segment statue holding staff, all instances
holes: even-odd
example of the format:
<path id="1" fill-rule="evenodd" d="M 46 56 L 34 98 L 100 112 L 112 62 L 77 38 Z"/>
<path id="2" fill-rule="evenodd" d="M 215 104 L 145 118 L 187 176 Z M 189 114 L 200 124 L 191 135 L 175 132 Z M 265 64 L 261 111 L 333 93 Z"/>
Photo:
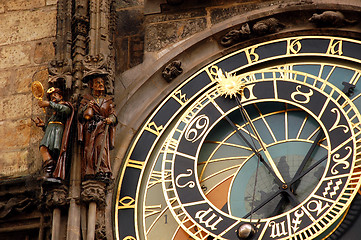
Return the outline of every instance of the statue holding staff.
<path id="1" fill-rule="evenodd" d="M 91 94 L 85 94 L 80 102 L 78 128 L 78 139 L 81 143 L 82 149 L 82 178 L 87 179 L 110 180 L 112 176 L 109 151 L 114 148 L 115 128 L 117 124 L 117 119 L 115 115 L 114 105 L 112 97 L 106 94 L 105 81 L 106 75 L 99 73 L 88 77 L 89 84 L 91 89 Z"/>
<path id="2" fill-rule="evenodd" d="M 42 86 L 40 87 L 41 83 L 37 82 L 34 82 L 32 87 L 34 95 L 38 100 L 39 107 L 50 109 L 51 115 L 45 124 L 38 116 L 36 120 L 33 120 L 37 126 L 42 128 L 45 132 L 39 147 L 43 161 L 42 166 L 44 179 L 53 178 L 59 178 L 65 180 L 67 151 L 69 137 L 71 124 L 74 112 L 72 105 L 70 103 L 63 100 L 63 96 L 61 90 L 53 87 L 48 89 L 47 94 L 48 100 L 42 100 L 43 93 L 41 93 Z"/>

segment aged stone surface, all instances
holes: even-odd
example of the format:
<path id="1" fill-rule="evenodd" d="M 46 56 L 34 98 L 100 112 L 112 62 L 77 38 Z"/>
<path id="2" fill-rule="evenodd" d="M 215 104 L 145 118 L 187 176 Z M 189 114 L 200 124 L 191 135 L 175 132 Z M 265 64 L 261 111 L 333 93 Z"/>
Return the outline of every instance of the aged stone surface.
<path id="1" fill-rule="evenodd" d="M 157 51 L 169 45 L 177 42 L 205 29 L 207 25 L 207 20 L 204 18 L 198 18 L 194 19 L 190 19 L 181 21 L 175 21 L 167 22 L 160 24 L 152 24 L 146 29 L 145 44 L 146 51 L 151 52 Z"/>
<path id="2" fill-rule="evenodd" d="M 6 3 L 2 2 L 0 4 L 0 14 L 5 12 L 5 4 Z"/>
<path id="3" fill-rule="evenodd" d="M 13 11 L 5 13 L 0 15 L 0 29 L 2 29 L 2 33 L 0 36 L 0 46 L 3 45 L 16 43 L 40 39 L 55 35 L 56 9 L 48 9 L 44 10 L 40 8 L 33 11 L 21 11 L 20 15 L 18 11 Z M 2 65 L 0 62 L 0 66 Z"/>
<path id="4" fill-rule="evenodd" d="M 1 170 L 0 177 L 5 178 L 10 177 L 14 177 L 20 174 L 25 174 L 29 171 L 28 164 L 28 151 L 26 150 L 19 150 L 15 152 L 5 152 L 1 153 L 0 158 L 0 168 Z"/>
<path id="5" fill-rule="evenodd" d="M 144 45 L 144 21 L 143 10 L 139 4 L 142 4 L 142 0 L 138 5 L 136 1 L 132 2 L 132 8 L 128 8 L 118 1 L 117 0 L 116 4 L 115 28 L 114 37 L 115 35 L 114 45 L 116 65 L 115 66 L 115 73 L 118 74 L 130 68 L 139 64 L 143 61 Z"/>
<path id="6" fill-rule="evenodd" d="M 19 66 L 27 65 L 31 64 L 31 57 L 33 49 L 33 44 L 25 44 L 21 45 L 12 45 L 0 46 L 0 69 L 3 68 L 7 68 Z"/>
<path id="7" fill-rule="evenodd" d="M 10 81 L 7 89 L 11 91 L 7 94 L 22 93 L 28 93 L 31 91 L 30 86 L 31 80 L 32 82 L 32 76 L 35 74 L 33 73 L 39 70 L 38 67 L 27 67 L 23 68 L 20 68 L 16 70 L 14 74 L 14 78 L 12 80 L 10 84 Z"/>
<path id="8" fill-rule="evenodd" d="M 11 85 L 10 84 L 11 79 L 12 81 L 12 76 L 14 75 L 13 71 L 7 70 L 9 71 L 0 71 L 0 96 L 3 96 L 8 94 L 8 89 Z"/>
<path id="9" fill-rule="evenodd" d="M 32 96 L 29 92 L 28 94 L 19 94 L 6 97 L 0 98 L 0 114 L 1 112 L 0 120 L 11 119 L 16 119 L 20 118 L 29 117 L 31 116 L 31 108 L 30 108 L 32 100 Z"/>
<path id="10" fill-rule="evenodd" d="M 34 55 L 34 62 L 37 64 L 47 64 L 53 58 L 54 54 L 54 47 L 52 42 L 48 41 L 43 41 L 45 42 L 37 42 L 35 46 Z"/>
<path id="11" fill-rule="evenodd" d="M 241 7 L 238 5 L 234 6 L 233 6 L 226 8 L 222 7 L 214 8 L 210 10 L 212 24 L 215 24 L 225 20 L 231 17 L 239 15 L 239 14 L 247 9 L 250 10 L 249 7 Z"/>
<path id="12" fill-rule="evenodd" d="M 117 64 L 116 63 L 115 73 L 118 74 L 128 69 L 129 69 L 130 61 L 131 61 L 129 57 L 129 37 L 118 38 L 118 36 L 115 40 L 114 48 L 115 50 L 115 60 Z"/>
<path id="13" fill-rule="evenodd" d="M 37 8 L 41 7 L 45 5 L 45 0 L 30 0 L 32 1 L 24 0 L 12 0 L 10 1 L 6 1 L 5 3 L 5 7 L 6 7 L 8 11 L 21 10 L 23 10 Z"/>
<path id="14" fill-rule="evenodd" d="M 207 11 L 205 8 L 201 8 L 199 9 L 195 9 L 191 11 L 176 12 L 172 12 L 168 14 L 162 14 L 150 15 L 146 17 L 145 23 L 148 24 L 155 23 L 159 23 L 159 24 L 163 22 L 178 20 L 194 18 L 206 17 L 207 15 Z"/>
<path id="15" fill-rule="evenodd" d="M 59 0 L 46 0 L 46 5 L 56 5 L 58 1 Z"/>
<path id="16" fill-rule="evenodd" d="M 122 1 L 116 1 L 115 4 L 116 9 L 121 8 L 126 8 L 133 7 L 137 6 L 142 5 L 144 4 L 144 0 L 124 0 Z"/>
<path id="17" fill-rule="evenodd" d="M 130 68 L 135 66 L 143 62 L 144 48 L 144 37 L 143 35 L 141 36 L 133 36 L 129 38 L 129 56 L 130 61 L 129 66 Z"/>
<path id="18" fill-rule="evenodd" d="M 136 35 L 143 31 L 143 23 L 144 19 L 142 9 L 136 9 L 121 10 L 116 12 L 116 26 L 115 33 L 117 37 Z"/>
<path id="19" fill-rule="evenodd" d="M 3 136 L 12 136 L 12 140 L 10 142 L 8 138 L 0 138 L 0 149 L 18 149 L 25 148 L 29 145 L 30 141 L 31 130 L 30 126 L 32 125 L 30 118 L 26 118 L 24 119 L 12 121 L 1 121 L 0 124 L 0 135 Z"/>

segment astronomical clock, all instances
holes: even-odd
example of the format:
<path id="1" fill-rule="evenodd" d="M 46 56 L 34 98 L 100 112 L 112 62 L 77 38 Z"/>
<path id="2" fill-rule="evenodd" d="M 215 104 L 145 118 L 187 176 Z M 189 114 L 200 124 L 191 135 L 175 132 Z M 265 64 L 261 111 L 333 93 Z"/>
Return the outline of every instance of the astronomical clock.
<path id="1" fill-rule="evenodd" d="M 221 239 L 237 240 L 242 239 L 325 239 L 333 233 L 345 217 L 354 198 L 360 194 L 361 174 L 361 81 L 361 42 L 351 39 L 329 36 L 304 36 L 295 38 L 284 38 L 261 43 L 236 50 L 201 67 L 172 91 L 150 115 L 139 131 L 127 153 L 124 167 L 117 180 L 114 214 L 115 234 L 117 240 L 175 240 L 194 239 L 198 240 Z"/>

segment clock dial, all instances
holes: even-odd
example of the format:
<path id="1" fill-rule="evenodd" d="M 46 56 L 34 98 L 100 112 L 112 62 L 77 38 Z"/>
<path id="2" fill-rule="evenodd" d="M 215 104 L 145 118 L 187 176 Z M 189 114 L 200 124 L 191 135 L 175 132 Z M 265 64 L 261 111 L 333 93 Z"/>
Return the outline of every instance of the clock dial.
<path id="1" fill-rule="evenodd" d="M 215 128 L 209 134 L 203 144 L 198 161 L 198 172 L 201 186 L 207 196 L 208 190 L 213 191 L 229 182 L 229 192 L 223 193 L 230 199 L 219 208 L 234 216 L 243 217 L 250 213 L 252 209 L 267 199 L 267 197 L 280 187 L 263 163 L 258 164 L 258 157 L 242 139 L 237 131 L 225 120 L 221 120 Z M 295 175 L 305 155 L 312 145 L 320 129 L 316 121 L 308 114 L 301 109 L 286 103 L 260 103 L 247 106 L 246 110 L 251 114 L 254 126 L 259 130 L 262 139 L 285 181 L 290 182 Z M 326 164 L 322 163 L 310 172 L 297 187 L 297 193 L 296 197 L 300 202 L 308 196 L 313 188 L 319 182 Z M 235 110 L 230 117 L 234 125 L 238 126 L 237 130 L 247 138 L 250 143 L 254 144 L 258 152 L 264 155 L 247 122 L 243 121 L 241 113 Z M 271 202 L 253 214 L 253 218 L 264 218 L 276 212 L 276 207 L 283 195 L 279 195 Z M 322 140 L 321 145 L 317 145 L 307 165 L 327 154 L 327 142 Z M 289 208 L 289 199 L 280 208 Z M 219 199 L 215 196 L 214 200 L 207 197 L 211 202 Z"/>
<path id="2" fill-rule="evenodd" d="M 120 175 L 115 207 L 116 239 L 146 239 L 150 240 L 187 239 L 239 239 L 236 231 L 250 223 L 255 231 L 253 239 L 317 239 L 330 234 L 345 215 L 349 206 L 360 187 L 360 164 L 358 153 L 360 138 L 361 102 L 358 81 L 361 75 L 358 69 L 359 57 L 354 54 L 361 44 L 352 40 L 327 37 L 306 37 L 295 39 L 282 39 L 245 48 L 230 54 L 202 68 L 173 91 L 154 112 L 144 124 L 128 153 L 125 165 Z M 221 80 L 228 86 L 226 92 L 222 87 Z"/>
<path id="3" fill-rule="evenodd" d="M 185 231 L 196 239 L 205 236 L 217 237 L 221 239 L 238 239 L 233 233 L 243 224 L 249 222 L 248 218 L 252 217 L 257 230 L 256 235 L 265 239 L 304 236 L 313 236 L 314 228 L 326 229 L 330 226 L 326 222 L 332 214 L 338 214 L 348 206 L 339 199 L 347 200 L 348 188 L 359 175 L 352 167 L 356 155 L 355 149 L 357 129 L 352 126 L 350 118 L 355 119 L 355 123 L 359 125 L 359 116 L 355 107 L 348 104 L 345 94 L 335 88 L 330 94 L 324 91 L 329 84 L 321 79 L 296 71 L 275 70 L 251 73 L 252 81 L 248 75 L 238 77 L 245 79 L 245 88 L 240 105 L 252 106 L 245 112 L 252 112 L 250 119 L 244 122 L 229 124 L 236 126 L 236 130 L 231 129 L 226 136 L 214 141 L 222 143 L 223 149 L 219 147 L 210 153 L 214 158 L 203 160 L 200 155 L 205 137 L 216 138 L 223 134 L 209 134 L 215 125 L 228 126 L 222 120 L 235 111 L 239 113 L 240 107 L 234 100 L 226 99 L 219 94 L 218 85 L 210 89 L 189 108 L 177 123 L 163 146 L 166 153 L 163 158 L 162 172 L 172 176 L 163 182 L 163 191 L 172 214 Z M 214 191 L 227 182 L 229 178 L 233 178 L 228 193 L 223 190 L 228 199 L 223 206 L 215 206 L 202 190 L 209 187 Z M 297 123 L 300 127 L 295 138 L 291 137 L 292 131 L 288 134 L 288 117 L 292 118 L 292 113 L 302 115 Z M 314 126 L 306 128 L 312 133 L 305 137 L 300 137 L 306 124 Z M 229 132 L 244 136 L 232 142 Z M 345 104 L 353 114 L 349 117 L 345 112 Z M 261 109 L 266 109 L 264 114 L 256 113 Z M 222 178 L 211 182 L 212 177 Z M 307 157 L 309 149 L 313 149 L 311 154 Z M 198 170 L 196 165 L 204 165 Z M 282 105 L 291 105 L 282 109 Z M 208 182 L 210 186 L 200 184 Z"/>

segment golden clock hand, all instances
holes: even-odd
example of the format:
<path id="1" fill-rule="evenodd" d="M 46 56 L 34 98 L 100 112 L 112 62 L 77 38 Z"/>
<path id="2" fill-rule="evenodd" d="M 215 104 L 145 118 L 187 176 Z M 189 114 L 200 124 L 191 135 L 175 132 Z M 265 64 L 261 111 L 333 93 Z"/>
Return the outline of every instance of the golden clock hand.
<path id="1" fill-rule="evenodd" d="M 235 131 L 242 139 L 252 151 L 258 158 L 261 162 L 274 177 L 275 177 L 276 181 L 276 182 L 281 188 L 284 184 L 278 177 L 274 172 L 272 168 L 267 164 L 263 158 L 263 157 L 255 148 L 246 138 L 238 128 L 230 119 L 229 117 L 225 116 L 224 119 L 233 127 Z"/>
<path id="2" fill-rule="evenodd" d="M 242 111 L 246 117 L 248 122 L 256 136 L 256 137 L 264 152 L 266 157 L 270 164 L 273 171 L 278 179 L 285 185 L 285 182 L 277 167 L 268 151 L 260 137 L 260 136 L 254 126 L 242 104 L 241 104 L 237 94 L 244 94 L 245 80 L 239 76 L 237 76 L 227 73 L 224 75 L 221 69 L 217 69 L 217 76 L 215 80 L 219 83 L 219 90 L 221 95 L 230 96 L 230 98 L 235 97 L 238 105 L 241 107 Z M 261 156 L 255 150 L 256 155 Z M 263 158 L 259 157 L 260 161 Z"/>
<path id="3" fill-rule="evenodd" d="M 240 104 L 238 97 L 236 97 L 239 107 L 240 105 L 241 111 L 242 113 L 245 117 L 256 137 L 261 147 L 264 152 L 267 159 L 270 164 L 272 169 L 276 175 L 282 183 L 285 183 L 285 181 L 282 176 L 278 169 L 269 152 L 265 146 L 259 134 L 249 116 L 247 112 L 244 108 L 242 104 Z"/>

